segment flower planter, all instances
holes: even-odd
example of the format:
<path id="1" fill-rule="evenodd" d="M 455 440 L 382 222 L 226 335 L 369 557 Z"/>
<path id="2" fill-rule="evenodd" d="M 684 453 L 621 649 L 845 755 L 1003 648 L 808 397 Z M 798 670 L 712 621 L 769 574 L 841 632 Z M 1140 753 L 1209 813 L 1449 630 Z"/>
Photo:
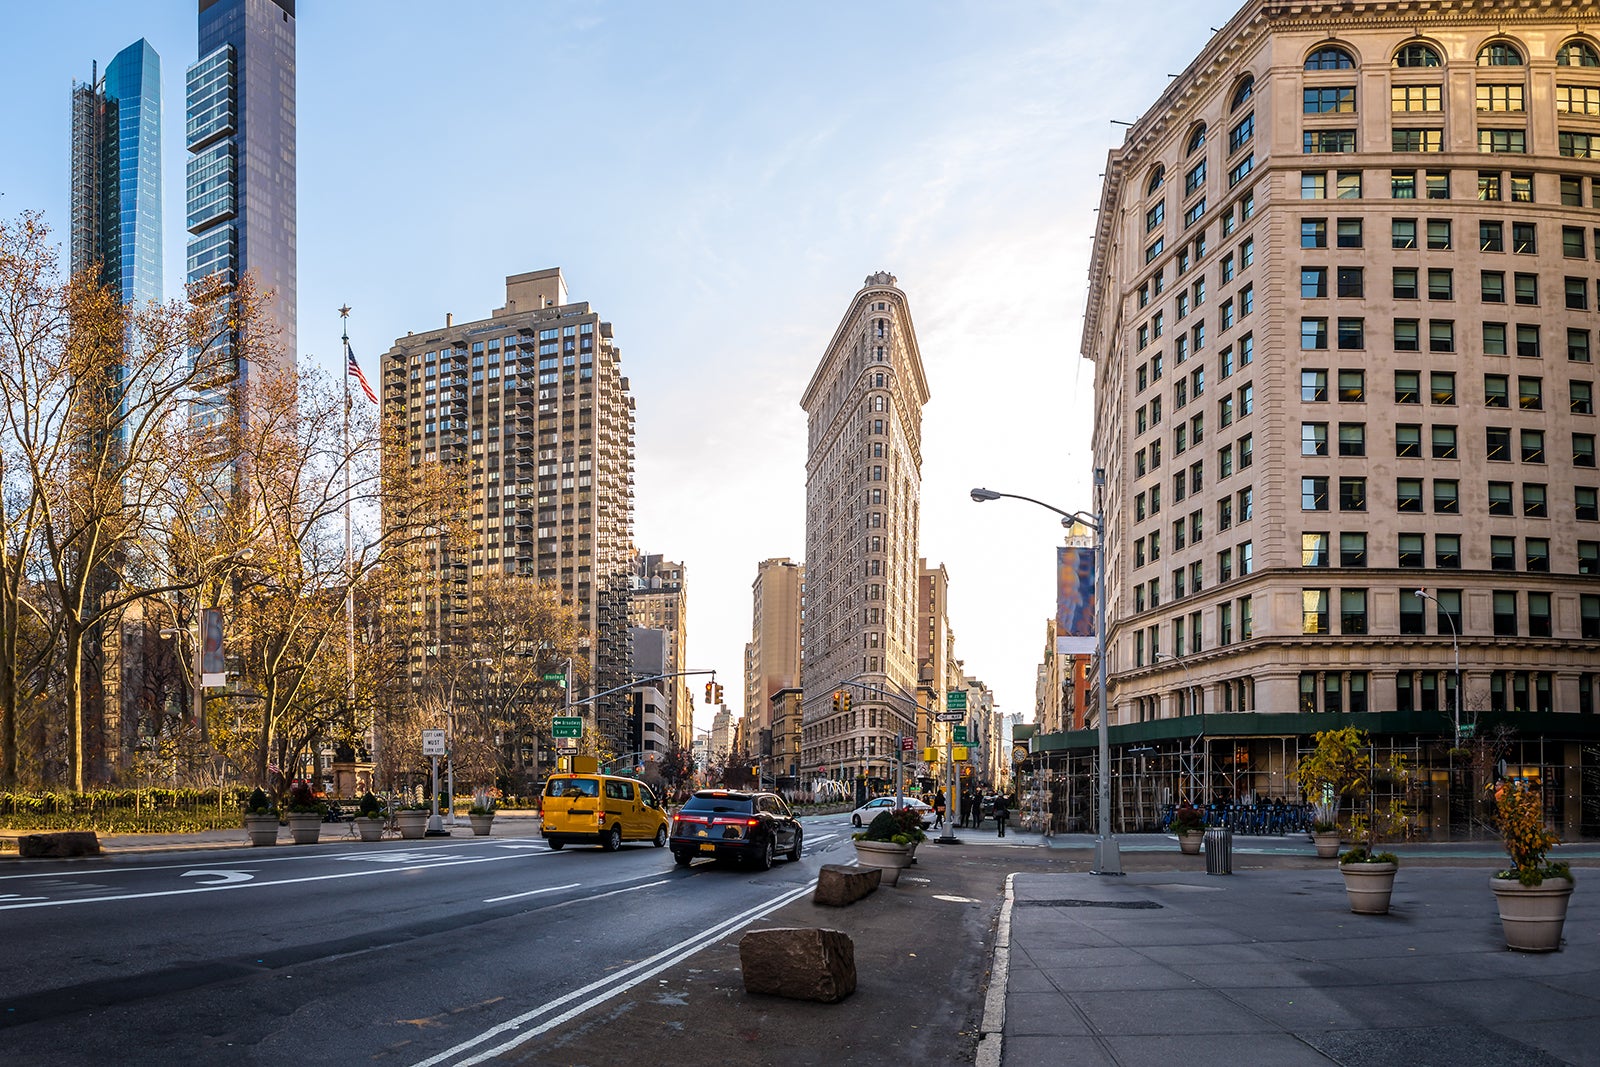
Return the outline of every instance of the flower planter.
<path id="1" fill-rule="evenodd" d="M 431 813 L 427 810 L 401 810 L 397 816 L 397 820 L 402 839 L 423 839 Z"/>
<path id="2" fill-rule="evenodd" d="M 316 812 L 306 813 L 297 813 L 291 812 L 287 817 L 293 843 L 298 845 L 318 843 L 322 821 L 322 815 Z"/>
<path id="3" fill-rule="evenodd" d="M 244 816 L 244 826 L 252 846 L 268 846 L 277 844 L 279 823 L 277 814 L 258 815 L 248 814 Z"/>
<path id="4" fill-rule="evenodd" d="M 1199 830 L 1182 832 L 1177 835 L 1181 853 L 1188 855 L 1199 855 L 1204 838 L 1204 830 Z"/>
<path id="5" fill-rule="evenodd" d="M 899 844 L 893 842 L 856 840 L 855 845 L 860 866 L 875 867 L 882 871 L 881 884 L 896 885 L 901 870 L 909 866 L 912 860 L 912 846 Z"/>
<path id="6" fill-rule="evenodd" d="M 1547 952 L 1559 950 L 1568 903 L 1575 883 L 1569 878 L 1546 878 L 1537 886 L 1525 886 L 1516 880 L 1494 877 L 1490 884 L 1495 895 L 1507 947 L 1513 950 L 1528 952 Z"/>
<path id="7" fill-rule="evenodd" d="M 385 823 L 385 819 L 381 817 L 373 817 L 357 816 L 354 820 L 362 841 L 380 841 Z"/>
<path id="8" fill-rule="evenodd" d="M 474 836 L 490 836 L 494 815 L 490 814 L 468 814 Z"/>
<path id="9" fill-rule="evenodd" d="M 1337 858 L 1340 846 L 1340 835 L 1338 831 L 1326 831 L 1322 832 L 1313 832 L 1312 837 L 1318 858 Z"/>
<path id="10" fill-rule="evenodd" d="M 1381 915 L 1388 914 L 1394 880 L 1399 865 L 1392 862 L 1356 862 L 1339 865 L 1344 879 L 1350 908 L 1353 913 Z"/>

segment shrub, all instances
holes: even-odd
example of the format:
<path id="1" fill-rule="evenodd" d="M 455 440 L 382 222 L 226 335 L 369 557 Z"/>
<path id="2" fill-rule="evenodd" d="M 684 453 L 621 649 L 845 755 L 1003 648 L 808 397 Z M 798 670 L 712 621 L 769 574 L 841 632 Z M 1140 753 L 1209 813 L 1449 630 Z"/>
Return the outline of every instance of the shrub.
<path id="1" fill-rule="evenodd" d="M 1525 886 L 1537 886 L 1546 878 L 1573 878 L 1567 863 L 1545 861 L 1548 850 L 1559 842 L 1559 837 L 1545 826 L 1540 794 L 1521 783 L 1501 782 L 1492 787 L 1496 804 L 1496 822 L 1512 864 L 1511 868 L 1496 873 L 1498 878 L 1515 879 Z"/>
<path id="2" fill-rule="evenodd" d="M 357 809 L 357 816 L 365 818 L 382 818 L 384 814 L 384 807 L 382 801 L 369 790 L 359 799 Z"/>
<path id="3" fill-rule="evenodd" d="M 857 840 L 862 840 L 908 844 L 924 840 L 925 836 L 920 825 L 920 817 L 913 809 L 902 808 L 882 812 L 875 817 L 864 832 L 855 836 Z"/>
<path id="4" fill-rule="evenodd" d="M 247 797 L 244 804 L 245 813 L 251 815 L 270 815 L 275 813 L 275 809 L 270 797 L 258 786 Z"/>
<path id="5" fill-rule="evenodd" d="M 316 797 L 309 784 L 303 781 L 297 781 L 291 785 L 288 793 L 286 807 L 288 812 L 300 814 L 326 814 L 326 805 Z"/>
<path id="6" fill-rule="evenodd" d="M 1189 803 L 1185 803 L 1175 810 L 1171 823 L 1172 832 L 1179 835 L 1202 831 L 1204 827 L 1204 817 L 1198 808 Z"/>

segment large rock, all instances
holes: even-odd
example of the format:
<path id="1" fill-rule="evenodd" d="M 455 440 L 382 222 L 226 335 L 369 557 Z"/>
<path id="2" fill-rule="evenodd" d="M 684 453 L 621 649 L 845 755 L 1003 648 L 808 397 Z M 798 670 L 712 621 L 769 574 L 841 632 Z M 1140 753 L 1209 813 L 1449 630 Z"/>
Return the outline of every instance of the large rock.
<path id="1" fill-rule="evenodd" d="M 842 1000 L 854 991 L 856 984 L 853 942 L 848 935 L 836 930 L 804 928 L 780 928 L 747 932 L 740 940 L 740 962 L 746 992 L 831 1003 Z"/>
<path id="2" fill-rule="evenodd" d="M 880 869 L 836 864 L 827 864 L 820 869 L 818 881 L 813 897 L 813 903 L 837 907 L 846 906 L 874 892 L 879 886 L 882 874 Z"/>
<path id="3" fill-rule="evenodd" d="M 19 854 L 20 858 L 67 858 L 81 856 L 97 856 L 101 854 L 96 833 L 92 831 L 62 831 L 56 832 L 21 835 L 18 839 Z"/>

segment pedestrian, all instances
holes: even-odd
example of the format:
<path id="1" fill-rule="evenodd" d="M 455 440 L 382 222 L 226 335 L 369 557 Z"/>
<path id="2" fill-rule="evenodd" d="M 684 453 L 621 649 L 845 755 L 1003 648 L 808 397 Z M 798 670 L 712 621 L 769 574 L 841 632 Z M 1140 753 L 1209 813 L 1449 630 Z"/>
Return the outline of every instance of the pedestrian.
<path id="1" fill-rule="evenodd" d="M 934 828 L 939 828 L 943 825 L 947 799 L 945 792 L 941 788 L 936 794 L 934 803 L 935 817 Z"/>
<path id="2" fill-rule="evenodd" d="M 997 824 L 998 836 L 1003 838 L 1006 834 L 1006 829 L 1009 812 L 1008 802 L 1006 797 L 1003 793 L 999 793 L 994 796 L 993 809 Z"/>

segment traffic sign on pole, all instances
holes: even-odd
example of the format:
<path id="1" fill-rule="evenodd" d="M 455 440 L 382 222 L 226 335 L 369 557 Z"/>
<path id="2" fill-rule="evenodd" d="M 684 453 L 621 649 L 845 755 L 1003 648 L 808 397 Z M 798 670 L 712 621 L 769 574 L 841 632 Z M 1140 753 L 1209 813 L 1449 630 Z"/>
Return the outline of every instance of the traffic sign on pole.
<path id="1" fill-rule="evenodd" d="M 560 683 L 564 684 L 566 679 L 565 674 L 560 672 L 547 673 L 542 676 L 542 681 L 549 682 Z"/>
<path id="2" fill-rule="evenodd" d="M 949 690 L 946 697 L 946 711 L 965 711 L 967 707 L 967 693 L 963 690 Z"/>
<path id="3" fill-rule="evenodd" d="M 915 741 L 914 737 L 907 735 L 901 735 L 901 751 L 906 752 L 914 751 L 915 747 Z"/>
<path id="4" fill-rule="evenodd" d="M 966 718 L 966 712 L 962 711 L 952 712 L 940 712 L 936 717 L 937 721 L 947 723 L 957 723 L 964 722 Z"/>
<path id="5" fill-rule="evenodd" d="M 967 727 L 964 725 L 956 725 L 952 727 L 952 742 L 956 744 L 965 744 L 967 741 Z"/>
<path id="6" fill-rule="evenodd" d="M 576 738 L 581 736 L 582 730 L 582 719 L 578 717 L 558 716 L 552 718 L 552 736 L 558 738 Z"/>
<path id="7" fill-rule="evenodd" d="M 1462 723 L 1459 728 L 1460 736 L 1464 739 L 1470 739 L 1474 737 L 1475 733 L 1475 723 Z"/>
<path id="8" fill-rule="evenodd" d="M 423 729 L 422 734 L 423 756 L 441 756 L 446 754 L 446 732 L 442 729 Z"/>

